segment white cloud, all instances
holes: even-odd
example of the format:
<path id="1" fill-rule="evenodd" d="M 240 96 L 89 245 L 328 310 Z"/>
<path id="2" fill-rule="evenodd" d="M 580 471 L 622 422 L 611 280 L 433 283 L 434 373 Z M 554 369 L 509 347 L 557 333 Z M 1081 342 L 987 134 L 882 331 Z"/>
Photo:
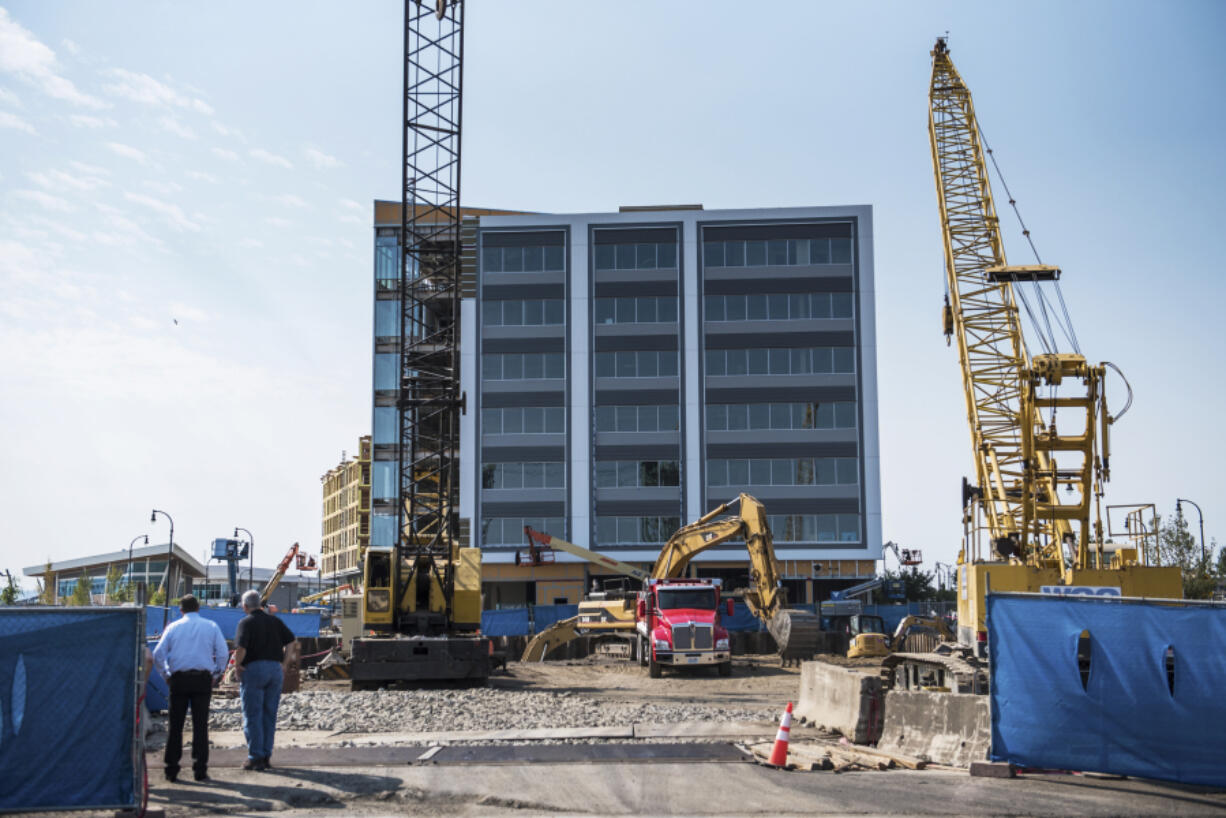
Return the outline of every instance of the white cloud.
<path id="1" fill-rule="evenodd" d="M 144 164 L 147 160 L 146 155 L 138 149 L 121 143 L 111 142 L 105 144 L 109 149 L 118 155 Z"/>
<path id="2" fill-rule="evenodd" d="M 200 232 L 201 226 L 189 219 L 178 205 L 141 194 L 127 192 L 124 197 L 129 201 L 151 209 L 158 213 L 172 227 L 180 231 L 188 230 L 194 232 Z"/>
<path id="3" fill-rule="evenodd" d="M 316 168 L 321 169 L 330 169 L 340 167 L 344 164 L 338 159 L 312 147 L 306 147 L 303 151 L 304 155 L 309 159 Z"/>
<path id="4" fill-rule="evenodd" d="M 73 174 L 58 170 L 51 170 L 44 172 L 28 172 L 26 175 L 39 186 L 52 191 L 87 192 L 102 187 L 108 186 L 109 182 L 103 179 L 99 175 L 80 172 Z"/>
<path id="5" fill-rule="evenodd" d="M 292 169 L 293 165 L 288 159 L 258 148 L 249 151 L 249 155 L 256 159 L 272 165 L 283 167 L 287 169 Z"/>
<path id="6" fill-rule="evenodd" d="M 160 118 L 159 123 L 163 129 L 180 137 L 193 140 L 197 138 L 195 132 L 172 117 L 167 116 Z"/>
<path id="7" fill-rule="evenodd" d="M 211 148 L 212 153 L 222 159 L 229 161 L 238 161 L 238 154 L 232 151 L 216 147 Z"/>
<path id="8" fill-rule="evenodd" d="M 184 174 L 189 178 L 198 181 L 202 181 L 216 184 L 219 180 L 211 174 L 201 171 L 189 170 Z"/>
<path id="9" fill-rule="evenodd" d="M 80 52 L 80 47 L 71 39 L 66 38 L 62 41 L 62 45 L 68 53 L 74 56 L 78 55 Z"/>
<path id="10" fill-rule="evenodd" d="M 69 122 L 76 127 L 89 128 L 117 127 L 118 123 L 113 119 L 80 114 L 69 115 Z"/>
<path id="11" fill-rule="evenodd" d="M 171 195 L 182 191 L 182 186 L 177 183 L 168 181 L 146 180 L 141 183 L 144 187 L 162 195 Z"/>
<path id="12" fill-rule="evenodd" d="M 146 245 L 161 249 L 165 248 L 164 243 L 151 235 L 119 209 L 99 202 L 96 207 L 111 228 L 110 232 L 98 230 L 93 233 L 94 242 L 110 246 L 129 246 Z"/>
<path id="13" fill-rule="evenodd" d="M 215 120 L 214 119 L 211 123 L 212 128 L 220 135 L 228 137 L 232 136 L 241 138 L 242 134 L 238 129 L 229 127 Z"/>
<path id="14" fill-rule="evenodd" d="M 59 212 L 73 212 L 76 208 L 66 200 L 42 191 L 32 190 L 19 190 L 12 193 L 16 197 L 29 200 L 48 210 Z"/>
<path id="15" fill-rule="evenodd" d="M 337 217 L 339 221 L 347 223 L 360 224 L 366 224 L 366 219 L 367 211 L 365 207 L 356 201 L 342 197 L 338 202 L 340 209 Z"/>
<path id="16" fill-rule="evenodd" d="M 106 176 L 110 175 L 110 171 L 106 168 L 99 166 L 91 165 L 74 160 L 68 162 L 68 165 L 81 173 L 93 176 Z"/>
<path id="17" fill-rule="evenodd" d="M 49 96 L 86 107 L 98 109 L 107 107 L 106 103 L 78 90 L 71 81 L 60 75 L 54 52 L 26 29 L 10 17 L 6 9 L 0 7 L 0 73 L 10 73 L 39 88 Z"/>
<path id="18" fill-rule="evenodd" d="M 15 107 L 21 107 L 21 102 L 17 95 L 5 88 L 0 87 L 0 103 L 11 105 Z"/>
<path id="19" fill-rule="evenodd" d="M 171 303 L 169 310 L 172 315 L 176 318 L 184 319 L 196 322 L 205 322 L 209 320 L 210 316 L 201 309 L 177 301 Z"/>
<path id="20" fill-rule="evenodd" d="M 16 115 L 6 111 L 0 111 L 0 128 L 3 128 L 22 131 L 32 135 L 37 133 L 34 127 L 24 119 Z"/>
<path id="21" fill-rule="evenodd" d="M 272 201 L 285 206 L 297 208 L 306 208 L 310 206 L 306 201 L 297 196 L 288 193 L 277 196 L 270 197 Z"/>
<path id="22" fill-rule="evenodd" d="M 123 69 L 115 68 L 107 73 L 116 81 L 103 87 L 110 94 L 145 104 L 184 108 L 211 116 L 214 110 L 206 103 L 198 98 L 186 96 L 148 75 Z"/>
<path id="23" fill-rule="evenodd" d="M 264 220 L 269 224 L 276 227 L 286 228 L 292 226 L 293 222 L 287 219 L 279 217 L 268 217 Z"/>

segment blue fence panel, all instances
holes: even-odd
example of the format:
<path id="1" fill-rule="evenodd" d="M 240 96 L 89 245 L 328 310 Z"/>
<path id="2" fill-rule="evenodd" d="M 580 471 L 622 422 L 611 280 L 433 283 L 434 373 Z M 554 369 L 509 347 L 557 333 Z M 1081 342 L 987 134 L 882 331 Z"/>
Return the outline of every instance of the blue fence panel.
<path id="1" fill-rule="evenodd" d="M 199 610 L 201 616 L 217 623 L 228 640 L 233 641 L 238 623 L 245 615 L 241 608 L 217 607 L 203 607 Z M 320 617 L 318 613 L 306 613 L 298 614 L 277 612 L 275 615 L 283 621 L 297 637 L 318 637 Z M 162 607 L 148 606 L 146 617 L 146 631 L 148 636 L 157 636 L 162 632 L 165 613 Z M 169 608 L 168 624 L 182 615 L 176 605 Z"/>
<path id="2" fill-rule="evenodd" d="M 1107 601 L 1099 599 L 1015 597 L 993 594 L 987 600 L 989 650 L 992 658 L 992 758 L 1026 766 L 1102 772 L 1212 786 L 1226 786 L 1226 700 L 1219 689 L 1226 676 L 1226 608 L 1201 606 L 1175 607 L 1137 601 Z M 1090 633 L 1089 677 L 1084 688 L 1077 658 L 1079 637 L 1084 630 Z M 1166 664 L 1168 648 L 1174 649 L 1173 691 Z"/>
<path id="3" fill-rule="evenodd" d="M 504 636 L 525 636 L 532 633 L 528 608 L 515 608 L 483 611 L 481 628 L 484 635 L 491 637 Z"/>
<path id="4" fill-rule="evenodd" d="M 574 604 L 567 605 L 538 605 L 533 608 L 533 616 L 535 632 L 539 633 L 556 622 L 571 617 L 578 615 L 578 605 Z"/>
<path id="5" fill-rule="evenodd" d="M 103 809 L 135 806 L 137 792 L 134 753 L 137 665 L 140 654 L 140 610 L 135 608 L 85 609 L 24 608 L 0 610 L 0 811 L 47 809 Z"/>
<path id="6" fill-rule="evenodd" d="M 752 631 L 754 632 L 764 630 L 764 624 L 751 613 L 747 605 L 742 600 L 734 600 L 734 613 L 732 617 L 728 617 L 725 610 L 721 615 L 721 622 L 726 629 L 731 632 Z"/>

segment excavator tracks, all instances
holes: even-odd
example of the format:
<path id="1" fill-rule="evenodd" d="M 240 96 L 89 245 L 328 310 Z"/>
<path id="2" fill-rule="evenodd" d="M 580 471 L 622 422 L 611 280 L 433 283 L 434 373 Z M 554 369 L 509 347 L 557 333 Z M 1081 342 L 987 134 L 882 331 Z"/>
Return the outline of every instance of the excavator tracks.
<path id="1" fill-rule="evenodd" d="M 936 652 L 894 653 L 884 658 L 880 670 L 883 686 L 887 690 L 898 688 L 909 690 L 921 690 L 966 693 L 986 693 L 988 689 L 986 666 L 967 651 L 941 644 Z"/>

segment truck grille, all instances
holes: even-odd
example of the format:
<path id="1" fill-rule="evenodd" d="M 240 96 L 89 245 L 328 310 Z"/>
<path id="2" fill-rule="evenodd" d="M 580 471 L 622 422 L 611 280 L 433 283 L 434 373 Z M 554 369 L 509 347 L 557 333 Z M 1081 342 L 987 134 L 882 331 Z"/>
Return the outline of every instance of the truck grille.
<path id="1" fill-rule="evenodd" d="M 673 626 L 672 633 L 674 650 L 682 651 L 687 650 L 708 650 L 712 648 L 712 626 L 705 624 L 684 624 Z"/>

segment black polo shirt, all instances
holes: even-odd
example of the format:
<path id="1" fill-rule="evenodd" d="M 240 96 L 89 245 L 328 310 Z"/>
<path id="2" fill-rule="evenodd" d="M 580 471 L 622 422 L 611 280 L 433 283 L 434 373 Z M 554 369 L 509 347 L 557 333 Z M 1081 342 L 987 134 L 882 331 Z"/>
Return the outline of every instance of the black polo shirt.
<path id="1" fill-rule="evenodd" d="M 263 660 L 284 661 L 284 646 L 294 641 L 296 637 L 280 619 L 267 613 L 261 608 L 241 619 L 238 625 L 235 638 L 235 646 L 244 648 L 246 652 L 243 662 L 244 666 L 253 661 Z"/>

